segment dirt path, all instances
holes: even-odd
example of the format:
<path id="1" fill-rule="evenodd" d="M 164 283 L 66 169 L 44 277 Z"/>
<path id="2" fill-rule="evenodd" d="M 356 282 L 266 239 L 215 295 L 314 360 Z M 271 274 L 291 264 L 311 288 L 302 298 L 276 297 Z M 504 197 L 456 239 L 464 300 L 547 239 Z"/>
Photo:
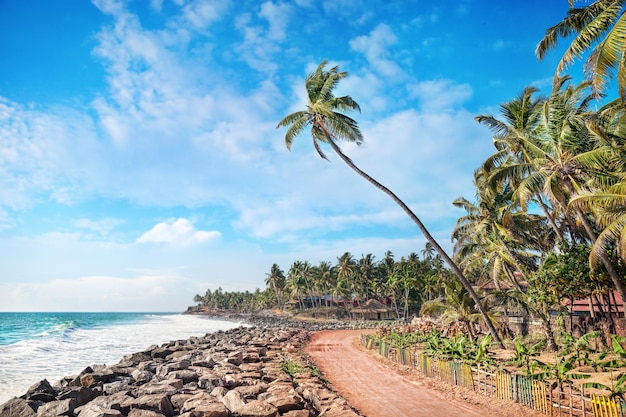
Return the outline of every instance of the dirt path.
<path id="1" fill-rule="evenodd" d="M 358 345 L 358 338 L 365 330 L 319 331 L 313 335 L 311 342 L 307 345 L 306 352 L 320 369 L 335 391 L 341 395 L 364 416 L 371 417 L 403 416 L 410 417 L 426 416 L 431 417 L 465 416 L 471 417 L 528 416 L 538 415 L 530 410 L 522 409 L 515 403 L 495 404 L 493 399 L 484 398 L 472 403 L 471 392 L 458 395 L 457 387 L 450 387 L 449 393 L 433 388 L 433 381 L 415 372 L 409 372 L 381 359 Z M 506 407 L 498 413 L 493 407 Z M 490 406 L 479 402 L 491 402 Z"/>

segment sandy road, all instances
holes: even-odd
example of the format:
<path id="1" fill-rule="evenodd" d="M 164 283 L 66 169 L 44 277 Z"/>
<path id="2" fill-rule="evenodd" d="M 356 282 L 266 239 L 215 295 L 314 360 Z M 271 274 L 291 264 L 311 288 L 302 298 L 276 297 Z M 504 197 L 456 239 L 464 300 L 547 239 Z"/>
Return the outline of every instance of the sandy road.
<path id="1" fill-rule="evenodd" d="M 382 417 L 395 416 L 418 417 L 422 416 L 435 417 L 463 416 L 472 417 L 495 417 L 489 411 L 480 409 L 478 406 L 447 398 L 440 392 L 429 387 L 418 378 L 409 378 L 385 366 L 384 362 L 377 360 L 370 354 L 356 345 L 356 341 L 363 330 L 340 330 L 318 332 L 313 335 L 311 342 L 307 345 L 306 352 L 323 373 L 324 377 L 331 383 L 333 389 L 349 401 L 348 402 L 362 414 L 368 417 Z"/>

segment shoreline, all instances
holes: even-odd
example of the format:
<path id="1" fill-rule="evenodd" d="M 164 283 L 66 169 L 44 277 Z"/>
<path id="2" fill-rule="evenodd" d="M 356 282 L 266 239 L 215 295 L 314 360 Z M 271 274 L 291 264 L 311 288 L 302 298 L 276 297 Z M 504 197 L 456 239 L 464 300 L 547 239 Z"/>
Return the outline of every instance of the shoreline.
<path id="1" fill-rule="evenodd" d="M 302 352 L 312 333 L 323 330 L 378 328 L 381 322 L 373 322 L 291 318 L 269 314 L 255 314 L 228 312 L 194 312 L 193 314 L 238 323 L 239 327 L 151 346 L 146 350 L 125 355 L 119 362 L 113 365 L 89 365 L 78 375 L 67 376 L 52 384 L 47 379 L 34 383 L 25 394 L 11 399 L 0 405 L 0 414 L 4 417 L 28 417 L 37 415 L 79 417 L 167 417 L 180 416 L 191 417 L 245 415 L 253 417 L 273 416 L 306 417 L 323 413 L 327 416 L 359 416 L 345 401 L 328 387 L 314 366 Z"/>

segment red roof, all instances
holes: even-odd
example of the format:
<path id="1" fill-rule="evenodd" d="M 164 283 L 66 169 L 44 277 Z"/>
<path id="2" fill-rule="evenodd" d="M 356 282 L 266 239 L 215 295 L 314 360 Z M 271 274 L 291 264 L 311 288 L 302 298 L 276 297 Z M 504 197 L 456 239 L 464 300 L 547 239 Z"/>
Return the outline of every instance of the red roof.
<path id="1" fill-rule="evenodd" d="M 618 312 L 623 314 L 624 311 L 622 298 L 617 291 L 613 291 L 603 294 L 597 294 L 593 299 L 594 312 L 599 313 L 602 311 L 607 312 L 609 308 L 609 304 L 607 302 L 607 298 L 610 298 L 610 308 L 612 313 Z M 575 299 L 573 305 L 572 311 L 575 313 L 590 313 L 589 297 L 582 299 Z M 568 308 L 568 311 L 571 307 L 571 303 L 570 300 L 563 300 L 562 305 Z M 598 305 L 598 299 L 602 307 L 600 311 L 600 305 Z"/>

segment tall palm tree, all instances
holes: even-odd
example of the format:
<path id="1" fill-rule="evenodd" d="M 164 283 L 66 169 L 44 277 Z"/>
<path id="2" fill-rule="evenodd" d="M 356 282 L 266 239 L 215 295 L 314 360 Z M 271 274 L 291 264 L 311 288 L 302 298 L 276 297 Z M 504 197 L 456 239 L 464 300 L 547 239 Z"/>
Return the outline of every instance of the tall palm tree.
<path id="1" fill-rule="evenodd" d="M 597 240 L 597 233 L 587 215 L 577 206 L 568 207 L 570 199 L 598 176 L 599 167 L 605 165 L 611 156 L 606 149 L 594 145 L 593 138 L 587 126 L 590 115 L 588 108 L 591 96 L 586 94 L 587 82 L 574 87 L 568 84 L 569 77 L 563 77 L 548 99 L 542 104 L 541 123 L 540 129 L 533 136 L 520 138 L 520 144 L 527 156 L 525 160 L 513 161 L 502 165 L 492 171 L 491 178 L 492 182 L 498 182 L 510 178 L 516 178 L 517 189 L 514 194 L 522 201 L 526 201 L 541 192 L 554 206 L 559 208 L 572 233 L 578 232 L 593 243 Z M 598 257 L 610 276 L 616 289 L 622 297 L 626 297 L 626 288 L 622 279 L 606 253 L 599 253 Z M 626 310 L 626 298 L 622 299 Z"/>
<path id="2" fill-rule="evenodd" d="M 314 146 L 321 158 L 327 159 L 320 147 L 320 142 L 329 144 L 335 153 L 352 169 L 358 174 L 386 194 L 404 210 L 419 228 L 426 238 L 454 272 L 457 278 L 473 299 L 488 328 L 497 342 L 503 346 L 502 342 L 481 301 L 464 274 L 433 237 L 422 222 L 405 203 L 390 190 L 360 169 L 341 150 L 336 141 L 343 140 L 361 145 L 364 140 L 356 121 L 343 113 L 349 111 L 359 111 L 361 106 L 350 96 L 335 97 L 333 91 L 340 81 L 347 76 L 347 72 L 340 72 L 338 66 L 325 70 L 328 60 L 323 60 L 314 72 L 306 77 L 305 86 L 308 98 L 308 103 L 306 109 L 289 114 L 279 122 L 277 127 L 288 127 L 285 137 L 286 146 L 290 149 L 294 139 L 308 127 L 310 127 Z"/>
<path id="3" fill-rule="evenodd" d="M 585 61 L 584 70 L 586 78 L 590 80 L 594 92 L 598 94 L 602 92 L 610 79 L 617 75 L 618 89 L 622 102 L 626 102 L 626 37 L 626 29 L 625 0 L 597 0 L 583 7 L 573 7 L 574 0 L 570 0 L 570 7 L 565 18 L 557 24 L 547 29 L 546 34 L 537 46 L 536 53 L 539 59 L 543 59 L 548 51 L 556 46 L 559 37 L 568 38 L 573 35 L 573 39 L 563 55 L 557 67 L 555 75 L 555 83 L 557 83 L 563 72 L 567 67 L 587 53 L 591 51 Z"/>
<path id="4" fill-rule="evenodd" d="M 271 288 L 275 295 L 279 309 L 283 309 L 284 305 L 284 299 L 283 295 L 286 282 L 286 278 L 283 272 L 277 264 L 273 264 L 270 270 L 270 273 L 266 274 L 265 283 Z"/>

